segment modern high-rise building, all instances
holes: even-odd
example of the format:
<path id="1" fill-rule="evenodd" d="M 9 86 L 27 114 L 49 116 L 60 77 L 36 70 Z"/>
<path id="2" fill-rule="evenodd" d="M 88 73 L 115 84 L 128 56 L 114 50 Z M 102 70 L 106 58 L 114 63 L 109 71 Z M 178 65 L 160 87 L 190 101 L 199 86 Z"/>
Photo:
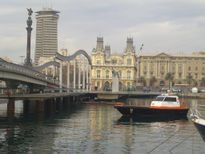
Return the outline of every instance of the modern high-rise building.
<path id="1" fill-rule="evenodd" d="M 36 12 L 36 21 L 37 19 L 36 26 L 36 37 L 35 56 L 35 65 L 38 65 L 39 59 L 41 57 L 50 57 L 55 56 L 55 55 L 58 50 L 58 44 L 57 29 L 59 14 L 58 16 L 59 11 L 54 10 L 50 8 L 47 8 Z"/>

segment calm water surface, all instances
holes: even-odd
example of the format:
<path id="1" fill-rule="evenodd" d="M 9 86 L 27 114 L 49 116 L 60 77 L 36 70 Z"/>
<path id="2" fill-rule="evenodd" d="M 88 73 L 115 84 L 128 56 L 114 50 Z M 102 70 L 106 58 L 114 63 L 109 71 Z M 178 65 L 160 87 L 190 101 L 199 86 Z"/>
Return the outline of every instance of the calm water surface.
<path id="1" fill-rule="evenodd" d="M 140 122 L 130 118 L 126 119 L 121 118 L 121 114 L 117 110 L 113 108 L 113 105 L 105 104 L 81 104 L 67 111 L 57 112 L 51 115 L 43 114 L 31 114 L 23 115 L 22 102 L 16 102 L 15 119 L 6 118 L 6 104 L 0 104 L 0 153 L 10 153 L 21 154 L 25 153 L 32 154 L 56 154 L 60 153 L 71 154 L 75 153 L 96 154 L 140 154 L 149 153 L 164 154 L 168 153 L 185 154 L 205 154 L 205 144 L 191 121 L 187 120 L 181 120 L 158 122 Z M 151 99 L 129 99 L 125 102 L 128 104 L 149 105 Z M 202 104 L 205 100 L 190 100 L 189 98 L 188 103 L 191 107 L 197 104 Z"/>

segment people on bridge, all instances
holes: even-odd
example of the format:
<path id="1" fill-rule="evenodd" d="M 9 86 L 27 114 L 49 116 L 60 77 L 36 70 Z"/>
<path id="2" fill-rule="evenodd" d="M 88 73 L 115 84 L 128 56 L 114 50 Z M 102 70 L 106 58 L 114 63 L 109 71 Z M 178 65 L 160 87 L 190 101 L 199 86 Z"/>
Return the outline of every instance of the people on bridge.
<path id="1" fill-rule="evenodd" d="M 7 90 L 7 96 L 10 97 L 10 91 L 8 87 Z"/>

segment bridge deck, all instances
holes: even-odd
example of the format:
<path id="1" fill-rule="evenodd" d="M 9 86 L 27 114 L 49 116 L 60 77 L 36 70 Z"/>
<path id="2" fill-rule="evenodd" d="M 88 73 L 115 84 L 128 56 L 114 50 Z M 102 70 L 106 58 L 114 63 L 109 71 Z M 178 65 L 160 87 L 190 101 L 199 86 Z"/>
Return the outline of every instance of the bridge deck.
<path id="1" fill-rule="evenodd" d="M 162 94 L 158 92 L 151 92 L 147 93 L 143 92 L 117 92 L 105 91 L 107 92 L 99 91 L 88 91 L 90 92 L 84 91 L 79 91 L 77 92 L 72 92 L 54 93 L 47 93 L 29 94 L 19 94 L 11 95 L 9 98 L 12 98 L 18 100 L 37 100 L 53 98 L 63 97 L 74 96 L 86 95 L 87 94 L 99 96 L 103 99 L 104 97 L 106 100 L 107 96 L 110 96 L 110 98 L 118 99 L 120 97 L 127 96 L 127 97 L 131 96 L 135 97 L 133 96 L 156 96 Z M 0 99 L 8 99 L 8 97 L 8 96 L 4 94 L 5 95 L 0 95 Z M 117 96 L 118 97 L 113 97 L 113 96 Z"/>
<path id="2" fill-rule="evenodd" d="M 66 93 L 67 92 L 63 93 L 44 93 L 40 94 L 42 93 L 34 94 L 18 94 L 10 95 L 10 97 L 9 97 L 6 95 L 0 95 L 0 99 L 9 99 L 7 98 L 18 100 L 38 100 L 45 99 L 54 98 L 63 97 L 74 96 L 78 96 L 83 95 L 88 93 L 84 92 L 72 92 Z"/>

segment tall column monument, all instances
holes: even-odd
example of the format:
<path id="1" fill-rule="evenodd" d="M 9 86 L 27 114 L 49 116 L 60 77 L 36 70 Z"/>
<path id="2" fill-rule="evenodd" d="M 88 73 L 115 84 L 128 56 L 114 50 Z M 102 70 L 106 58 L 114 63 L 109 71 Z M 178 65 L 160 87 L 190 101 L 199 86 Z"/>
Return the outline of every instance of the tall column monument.
<path id="1" fill-rule="evenodd" d="M 31 16 L 33 12 L 31 8 L 26 10 L 28 11 L 28 13 L 27 26 L 26 31 L 27 29 L 27 49 L 25 63 L 24 65 L 26 66 L 30 66 L 31 67 L 32 66 L 32 62 L 30 56 L 31 42 L 31 33 L 32 29 L 31 24 L 32 26 L 32 21 Z"/>

